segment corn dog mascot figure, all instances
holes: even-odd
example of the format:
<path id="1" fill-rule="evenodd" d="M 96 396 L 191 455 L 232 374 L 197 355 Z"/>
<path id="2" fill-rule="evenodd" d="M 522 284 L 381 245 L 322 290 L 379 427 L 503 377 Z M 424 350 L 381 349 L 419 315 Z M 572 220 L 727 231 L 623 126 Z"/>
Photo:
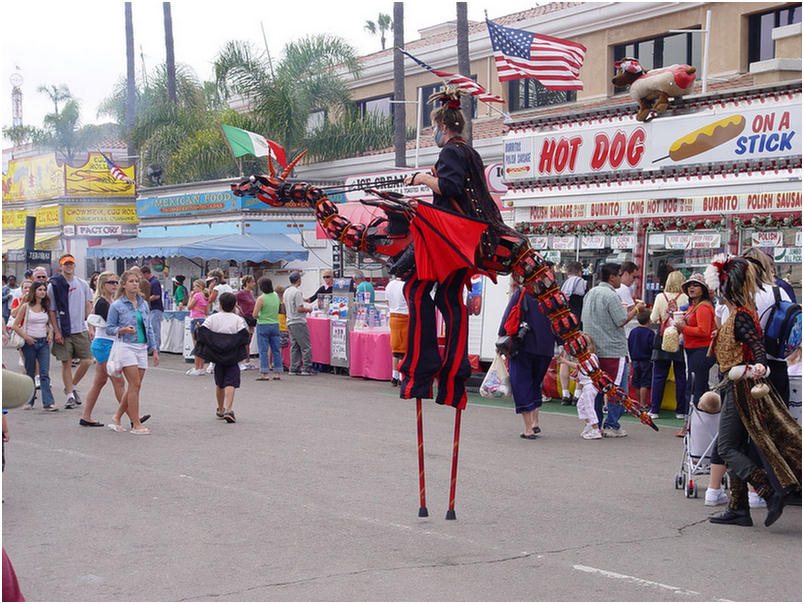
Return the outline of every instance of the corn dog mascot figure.
<path id="1" fill-rule="evenodd" d="M 667 110 L 671 98 L 689 94 L 692 90 L 696 76 L 696 67 L 685 64 L 681 65 L 676 64 L 666 67 L 659 68 L 645 72 L 644 68 L 635 58 L 625 57 L 614 63 L 617 73 L 611 82 L 617 87 L 629 87 L 629 95 L 639 103 L 639 110 L 635 117 L 637 121 L 647 122 L 652 114 L 661 114 Z"/>
<path id="2" fill-rule="evenodd" d="M 577 359 L 598 390 L 657 431 L 646 410 L 629 398 L 597 364 L 579 330 L 579 324 L 544 257 L 530 247 L 527 239 L 505 224 L 485 182 L 483 164 L 477 152 L 461 138 L 465 122 L 460 109 L 461 90 L 448 88 L 429 97 L 438 103 L 431 116 L 436 140 L 441 152 L 431 173 L 417 173 L 405 178 L 406 185 L 427 186 L 433 191 L 433 204 L 388 191 L 367 190 L 381 202 L 366 200 L 362 203 L 379 207 L 386 215 L 367 224 L 354 224 L 338 212 L 337 205 L 328 198 L 324 189 L 305 183 L 288 183 L 287 176 L 303 154 L 297 156 L 280 175 L 252 175 L 230 186 L 236 196 L 253 195 L 273 207 L 292 202 L 308 203 L 328 236 L 359 252 L 387 262 L 389 272 L 407 280 L 404 290 L 409 309 L 408 348 L 399 370 L 402 375 L 400 398 L 416 400 L 419 476 L 419 517 L 428 516 L 425 496 L 422 398 L 432 398 L 433 380 L 438 379 L 435 403 L 456 408 L 449 501 L 446 519 L 455 519 L 455 498 L 461 415 L 467 401 L 465 383 L 471 372 L 467 354 L 468 316 L 462 295 L 473 274 L 482 273 L 495 280 L 498 274 L 510 274 L 535 296 L 554 333 L 563 340 L 565 351 Z M 445 322 L 446 344 L 443 357 L 437 346 L 435 311 L 437 307 Z"/>
<path id="3" fill-rule="evenodd" d="M 769 373 L 759 320 L 754 303 L 757 285 L 756 270 L 752 263 L 741 257 L 727 257 L 720 255 L 707 269 L 705 275 L 710 290 L 719 294 L 729 311 L 728 319 L 723 322 L 714 342 L 714 351 L 722 373 L 728 375 L 719 386 L 723 393 L 717 449 L 725 461 L 729 472 L 731 492 L 727 510 L 709 518 L 712 523 L 751 526 L 747 484 L 751 485 L 767 504 L 766 526 L 773 524 L 782 513 L 786 497 L 801 489 L 801 428 L 789 412 L 785 403 L 766 378 Z M 747 444 L 749 438 L 754 447 Z"/>

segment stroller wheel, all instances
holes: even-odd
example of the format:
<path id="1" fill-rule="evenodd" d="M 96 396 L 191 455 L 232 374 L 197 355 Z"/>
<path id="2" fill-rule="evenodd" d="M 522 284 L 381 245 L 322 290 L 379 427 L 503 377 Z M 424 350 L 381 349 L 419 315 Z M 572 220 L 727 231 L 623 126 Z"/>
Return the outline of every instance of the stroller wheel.
<path id="1" fill-rule="evenodd" d="M 684 484 L 684 479 L 682 475 L 678 474 L 675 477 L 675 489 L 678 490 L 683 488 Z"/>
<path id="2" fill-rule="evenodd" d="M 697 485 L 690 479 L 689 483 L 686 485 L 685 492 L 685 496 L 688 498 L 697 498 Z"/>

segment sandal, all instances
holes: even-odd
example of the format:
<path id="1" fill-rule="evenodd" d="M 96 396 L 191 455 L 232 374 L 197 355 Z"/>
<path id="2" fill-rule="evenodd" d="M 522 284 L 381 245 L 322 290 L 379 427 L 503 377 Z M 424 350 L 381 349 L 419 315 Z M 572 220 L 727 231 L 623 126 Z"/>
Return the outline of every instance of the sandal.
<path id="1" fill-rule="evenodd" d="M 30 404 L 26 404 L 23 406 L 23 410 L 29 410 L 33 409 L 33 404 L 32 404 L 28 403 Z"/>
<path id="2" fill-rule="evenodd" d="M 260 377 L 255 378 L 255 381 L 269 381 L 272 379 L 269 377 L 260 376 Z"/>
<path id="3" fill-rule="evenodd" d="M 130 434 L 135 435 L 146 435 L 151 434 L 151 431 L 147 428 L 142 427 L 144 428 L 134 429 L 130 430 Z"/>
<path id="4" fill-rule="evenodd" d="M 122 426 L 122 425 L 110 423 L 111 424 L 107 424 L 107 427 L 112 430 L 118 432 L 125 432 L 128 430 Z"/>

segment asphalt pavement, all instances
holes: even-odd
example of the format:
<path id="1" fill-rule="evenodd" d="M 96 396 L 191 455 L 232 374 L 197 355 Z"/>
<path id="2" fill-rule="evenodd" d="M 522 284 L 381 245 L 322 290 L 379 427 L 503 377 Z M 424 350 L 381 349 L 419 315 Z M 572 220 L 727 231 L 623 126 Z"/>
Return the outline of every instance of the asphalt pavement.
<path id="1" fill-rule="evenodd" d="M 144 437 L 77 425 L 82 408 L 53 412 L 13 409 L 7 416 L 10 432 L 3 483 L 3 545 L 14 564 L 25 598 L 36 601 L 802 601 L 801 507 L 788 507 L 772 528 L 763 527 L 765 510 L 752 510 L 753 528 L 709 524 L 706 517 L 721 509 L 703 506 L 707 476 L 698 477 L 699 499 L 688 499 L 673 485 L 682 451 L 677 420 L 659 419 L 659 433 L 629 420 L 624 423 L 629 437 L 586 442 L 579 435 L 581 424 L 571 408 L 545 404 L 541 417 L 542 434 L 534 441 L 518 438 L 523 428 L 510 399 L 490 402 L 473 395 L 463 416 L 455 520 L 446 520 L 454 411 L 425 400 L 423 417 L 429 518 L 419 518 L 415 403 L 401 400 L 388 383 L 331 375 L 284 377 L 281 381 L 257 382 L 257 371 L 245 371 L 235 400 L 236 424 L 216 420 L 213 376 L 186 377 L 187 366 L 178 355 L 163 355 L 161 366 L 147 371 L 140 402 L 153 434 Z M 96 408 L 95 419 L 108 421 L 115 406 L 111 386 L 106 387 Z M 2 350 L 6 367 L 16 368 L 15 350 Z M 62 383 L 57 374 L 53 389 L 63 407 Z M 78 389 L 84 396 L 92 380 L 92 369 Z"/>

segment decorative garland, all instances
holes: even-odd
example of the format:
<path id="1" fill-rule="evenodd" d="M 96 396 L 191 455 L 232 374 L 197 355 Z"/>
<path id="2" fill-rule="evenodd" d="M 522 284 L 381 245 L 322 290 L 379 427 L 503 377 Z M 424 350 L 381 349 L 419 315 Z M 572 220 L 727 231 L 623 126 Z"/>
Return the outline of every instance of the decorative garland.
<path id="1" fill-rule="evenodd" d="M 785 227 L 801 226 L 802 222 L 801 214 L 797 214 L 784 217 L 777 217 L 769 215 L 761 216 L 754 216 L 749 220 L 745 220 L 739 217 L 734 217 L 734 223 L 737 229 L 773 229 Z"/>
<path id="2" fill-rule="evenodd" d="M 720 219 L 685 219 L 681 217 L 670 217 L 648 222 L 646 225 L 646 231 L 651 232 L 674 230 L 679 231 L 683 230 L 692 231 L 699 229 L 725 229 L 727 226 L 727 221 L 725 216 L 721 215 Z"/>
<path id="3" fill-rule="evenodd" d="M 609 234 L 616 235 L 624 233 L 630 233 L 634 231 L 633 221 L 617 221 L 613 223 L 606 224 L 588 223 L 569 223 L 555 224 L 524 222 L 519 223 L 515 225 L 515 230 L 523 234 L 542 235 L 567 235 L 602 234 Z"/>

